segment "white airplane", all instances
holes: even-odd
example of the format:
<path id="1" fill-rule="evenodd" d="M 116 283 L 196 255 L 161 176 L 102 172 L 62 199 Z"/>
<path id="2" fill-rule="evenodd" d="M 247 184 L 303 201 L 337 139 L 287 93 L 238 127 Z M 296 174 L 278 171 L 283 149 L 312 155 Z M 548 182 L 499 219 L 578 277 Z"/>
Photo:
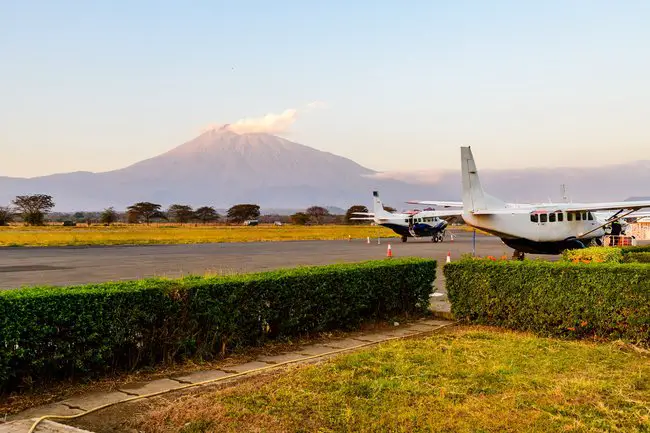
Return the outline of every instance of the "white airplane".
<path id="1" fill-rule="evenodd" d="M 355 215 L 363 215 L 360 217 L 354 217 L 349 219 L 354 220 L 372 220 L 378 225 L 389 228 L 401 236 L 402 242 L 406 242 L 409 237 L 417 238 L 422 237 L 431 237 L 432 242 L 442 242 L 444 238 L 446 228 L 449 223 L 440 217 L 449 216 L 461 216 L 462 210 L 444 211 L 432 211 L 434 210 L 415 211 L 403 213 L 391 213 L 385 210 L 379 196 L 378 191 L 373 191 L 373 212 L 356 212 Z"/>
<path id="2" fill-rule="evenodd" d="M 544 254 L 560 254 L 563 250 L 583 248 L 591 243 L 602 244 L 602 238 L 606 233 L 604 228 L 613 222 L 628 217 L 637 210 L 650 207 L 650 201 L 639 201 L 592 203 L 579 203 L 509 204 L 485 193 L 481 185 L 474 159 L 470 147 L 461 147 L 462 195 L 463 218 L 467 224 L 497 236 L 508 246 L 515 250 L 513 257 L 523 259 L 525 253 Z M 457 206 L 460 202 L 408 201 L 416 204 Z M 617 211 L 607 219 L 600 219 L 595 216 L 596 211 Z"/>

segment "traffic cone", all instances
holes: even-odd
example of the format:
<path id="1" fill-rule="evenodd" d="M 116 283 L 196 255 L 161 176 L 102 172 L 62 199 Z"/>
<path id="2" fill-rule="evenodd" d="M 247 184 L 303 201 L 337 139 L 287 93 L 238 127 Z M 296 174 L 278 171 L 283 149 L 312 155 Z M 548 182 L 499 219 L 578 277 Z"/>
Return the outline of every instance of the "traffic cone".
<path id="1" fill-rule="evenodd" d="M 387 250 L 387 257 L 389 257 L 389 258 L 393 256 L 392 253 L 391 245 L 389 244 L 388 243 Z"/>
<path id="2" fill-rule="evenodd" d="M 449 250 L 446 258 L 446 263 L 450 263 L 451 261 L 451 256 Z"/>
<path id="3" fill-rule="evenodd" d="M 351 235 L 348 236 L 348 241 L 351 242 Z"/>
<path id="4" fill-rule="evenodd" d="M 371 238 L 367 237 L 367 244 L 370 244 L 370 239 Z"/>
<path id="5" fill-rule="evenodd" d="M 454 238 L 454 234 L 452 233 L 450 233 L 450 242 L 452 242 L 453 244 Z"/>

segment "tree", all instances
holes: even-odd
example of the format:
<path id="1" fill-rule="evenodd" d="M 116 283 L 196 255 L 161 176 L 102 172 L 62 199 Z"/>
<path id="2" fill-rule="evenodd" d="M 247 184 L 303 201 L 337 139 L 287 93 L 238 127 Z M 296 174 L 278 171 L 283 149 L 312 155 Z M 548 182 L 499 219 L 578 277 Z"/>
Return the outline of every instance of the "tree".
<path id="1" fill-rule="evenodd" d="M 13 222 L 13 218 L 15 213 L 13 208 L 9 207 L 0 207 L 0 226 L 5 226 L 9 224 L 11 222 Z"/>
<path id="2" fill-rule="evenodd" d="M 25 223 L 32 225 L 43 225 L 44 223 L 45 215 L 55 206 L 53 199 L 50 195 L 40 194 L 28 195 L 17 196 L 12 202 L 19 210 Z"/>
<path id="3" fill-rule="evenodd" d="M 167 214 L 169 218 L 176 222 L 181 223 L 186 223 L 190 221 L 194 216 L 194 212 L 191 206 L 187 205 L 172 204 L 168 209 Z"/>
<path id="4" fill-rule="evenodd" d="M 204 224 L 208 222 L 217 220 L 221 217 L 216 211 L 213 207 L 204 206 L 197 209 L 194 213 L 194 217 L 199 220 L 203 222 Z"/>
<path id="5" fill-rule="evenodd" d="M 390 206 L 388 206 L 384 205 L 383 208 L 386 211 L 392 213 L 396 212 L 396 209 Z"/>
<path id="6" fill-rule="evenodd" d="M 321 223 L 324 217 L 329 216 L 329 211 L 326 209 L 322 207 L 318 206 L 312 206 L 306 210 L 306 214 L 307 214 L 314 219 L 315 219 L 318 224 L 322 224 Z"/>
<path id="7" fill-rule="evenodd" d="M 351 218 L 356 217 L 362 217 L 362 215 L 354 215 L 354 213 L 368 213 L 368 209 L 366 206 L 360 205 L 355 205 L 350 207 L 347 211 L 345 215 L 345 219 L 346 223 L 351 224 L 360 224 L 364 222 L 365 221 L 359 220 L 351 220 Z"/>
<path id="8" fill-rule="evenodd" d="M 246 220 L 257 219 L 260 215 L 260 206 L 252 204 L 239 204 L 230 208 L 227 213 L 227 217 L 229 221 L 241 223 Z"/>
<path id="9" fill-rule="evenodd" d="M 109 208 L 104 209 L 100 216 L 100 221 L 101 223 L 109 225 L 116 222 L 118 219 L 118 215 L 116 211 L 115 211 L 113 207 L 109 207 Z"/>
<path id="10" fill-rule="evenodd" d="M 312 218 L 307 214 L 303 212 L 298 212 L 292 215 L 291 216 L 291 220 L 294 224 L 299 225 L 306 225 L 308 221 Z"/>
<path id="11" fill-rule="evenodd" d="M 150 223 L 151 219 L 156 218 L 165 218 L 165 215 L 160 211 L 161 205 L 148 202 L 139 202 L 127 208 L 130 218 L 134 217 L 136 221 L 142 218 L 146 224 Z"/>

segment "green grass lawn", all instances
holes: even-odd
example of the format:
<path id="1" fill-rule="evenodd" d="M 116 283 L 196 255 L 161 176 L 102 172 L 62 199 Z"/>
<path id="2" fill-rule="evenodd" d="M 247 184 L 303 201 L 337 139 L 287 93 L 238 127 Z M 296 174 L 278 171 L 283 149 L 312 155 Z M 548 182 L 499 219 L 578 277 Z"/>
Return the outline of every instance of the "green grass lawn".
<path id="1" fill-rule="evenodd" d="M 386 343 L 368 350 L 339 357 L 318 365 L 301 366 L 285 372 L 255 377 L 228 389 L 208 390 L 147 404 L 130 426 L 143 431 L 196 433 L 213 431 L 236 432 L 414 432 L 423 431 L 446 432 L 596 432 L 650 432 L 650 355 L 638 349 L 614 343 L 603 344 L 554 340 L 490 328 L 458 327 L 430 337 Z"/>

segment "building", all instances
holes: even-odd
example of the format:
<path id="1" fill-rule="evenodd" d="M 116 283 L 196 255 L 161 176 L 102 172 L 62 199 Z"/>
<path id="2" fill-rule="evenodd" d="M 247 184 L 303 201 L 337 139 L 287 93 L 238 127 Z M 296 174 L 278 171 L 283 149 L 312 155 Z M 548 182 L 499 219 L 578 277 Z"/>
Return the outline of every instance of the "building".
<path id="1" fill-rule="evenodd" d="M 626 234 L 633 236 L 638 240 L 650 240 L 650 217 L 646 217 L 638 220 L 634 223 L 630 224 Z"/>

